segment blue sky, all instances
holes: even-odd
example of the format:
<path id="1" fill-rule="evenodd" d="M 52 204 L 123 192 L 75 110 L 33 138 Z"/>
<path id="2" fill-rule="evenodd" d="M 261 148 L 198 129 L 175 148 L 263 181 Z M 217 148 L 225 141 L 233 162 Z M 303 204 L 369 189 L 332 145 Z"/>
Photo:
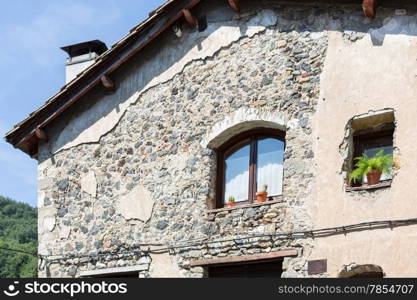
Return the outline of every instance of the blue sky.
<path id="1" fill-rule="evenodd" d="M 64 85 L 65 79 L 64 64 L 67 54 L 58 48 L 71 44 L 95 39 L 99 39 L 106 43 L 109 47 L 126 34 L 134 26 L 146 18 L 149 12 L 165 2 L 164 0 L 40 0 L 34 1 L 26 0 L 2 1 L 0 13 L 0 132 L 2 137 L 15 124 L 23 119 L 52 96 Z M 36 161 L 0 139 L 0 195 L 36 206 L 37 189 L 36 185 L 37 181 Z"/>

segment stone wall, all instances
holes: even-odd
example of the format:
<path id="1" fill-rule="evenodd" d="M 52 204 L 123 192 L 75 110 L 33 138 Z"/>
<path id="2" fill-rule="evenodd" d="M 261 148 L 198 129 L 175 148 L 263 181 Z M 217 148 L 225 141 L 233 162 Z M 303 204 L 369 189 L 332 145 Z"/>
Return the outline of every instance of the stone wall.
<path id="1" fill-rule="evenodd" d="M 210 58 L 197 60 L 187 65 L 183 71 L 165 83 L 152 87 L 130 105 L 117 125 L 97 143 L 82 144 L 59 152 L 51 157 L 49 145 L 41 146 L 39 171 L 40 183 L 40 253 L 46 255 L 65 256 L 62 261 L 50 265 L 51 276 L 77 276 L 84 270 L 137 265 L 140 257 L 148 264 L 146 257 L 150 257 L 150 269 L 142 272 L 140 276 L 152 276 L 152 263 L 158 264 L 159 256 L 142 244 L 159 243 L 166 245 L 176 245 L 195 239 L 207 239 L 221 242 L 169 251 L 182 276 L 203 276 L 203 268 L 189 268 L 189 260 L 266 252 L 291 248 L 300 248 L 300 257 L 293 259 L 288 269 L 305 275 L 305 255 L 311 246 L 311 239 L 295 242 L 260 238 L 232 243 L 221 243 L 227 238 L 256 233 L 271 233 L 311 228 L 311 221 L 303 206 L 309 198 L 313 174 L 310 121 L 318 99 L 320 73 L 326 46 L 326 33 L 307 30 L 303 22 L 287 25 L 278 23 L 250 37 L 244 37 L 218 51 Z M 271 115 L 278 114 L 285 122 L 281 125 L 287 130 L 286 137 L 284 188 L 284 202 L 219 212 L 209 210 L 215 194 L 216 159 L 215 150 L 201 146 L 211 136 L 212 130 L 238 111 L 250 112 L 251 120 L 262 120 L 265 113 Z M 261 9 L 257 14 L 275 16 L 275 12 Z M 93 259 L 85 256 L 106 253 Z M 254 19 L 253 15 L 239 22 Z"/>

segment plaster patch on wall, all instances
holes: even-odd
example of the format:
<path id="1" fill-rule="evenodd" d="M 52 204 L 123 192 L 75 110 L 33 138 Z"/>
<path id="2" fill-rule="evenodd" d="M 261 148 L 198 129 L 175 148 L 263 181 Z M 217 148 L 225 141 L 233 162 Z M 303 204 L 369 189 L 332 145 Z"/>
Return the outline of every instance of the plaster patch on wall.
<path id="1" fill-rule="evenodd" d="M 56 219 L 57 209 L 54 207 L 48 206 L 50 207 L 46 207 L 38 208 L 38 224 L 39 228 L 38 230 L 40 234 L 48 232 L 52 232 L 54 230 L 56 223 Z"/>
<path id="2" fill-rule="evenodd" d="M 42 207 L 44 206 L 44 202 L 46 197 L 46 193 L 43 191 L 38 190 L 37 205 L 38 207 Z"/>
<path id="3" fill-rule="evenodd" d="M 38 180 L 38 190 L 46 190 L 50 188 L 53 184 L 54 183 L 53 178 L 42 178 Z"/>
<path id="4" fill-rule="evenodd" d="M 60 226 L 58 225 L 59 238 L 62 239 L 68 239 L 68 236 L 69 238 L 71 232 L 71 228 L 67 226 Z"/>
<path id="5" fill-rule="evenodd" d="M 207 28 L 204 32 L 194 32 L 190 34 L 190 40 L 195 41 L 199 41 L 183 58 L 176 62 L 163 73 L 159 76 L 155 78 L 145 86 L 144 91 L 152 87 L 169 80 L 182 71 L 187 64 L 193 61 L 206 59 L 213 56 L 222 48 L 227 47 L 241 38 L 245 36 L 252 37 L 256 34 L 263 31 L 269 26 L 275 25 L 277 21 L 277 17 L 273 11 L 269 10 L 262 10 L 260 13 L 248 21 L 246 25 L 242 26 L 237 21 L 225 22 L 225 25 L 219 27 L 218 24 L 209 24 Z"/>
<path id="6" fill-rule="evenodd" d="M 151 197 L 148 191 L 142 186 L 138 185 L 131 191 L 125 195 L 118 199 L 116 207 L 116 212 L 122 215 L 126 220 L 134 219 L 138 219 L 146 223 L 151 217 L 154 204 L 154 201 Z"/>
<path id="7" fill-rule="evenodd" d="M 201 146 L 204 148 L 216 149 L 230 138 L 240 133 L 258 127 L 274 128 L 286 131 L 287 127 L 287 120 L 284 113 L 275 111 L 276 112 L 261 112 L 254 108 L 240 108 L 232 114 L 214 125 L 206 136 L 201 142 Z"/>
<path id="8" fill-rule="evenodd" d="M 48 158 L 39 163 L 38 166 L 38 176 L 40 177 L 46 175 L 44 174 L 47 169 L 53 165 L 53 161 L 52 158 Z M 50 175 L 49 177 L 51 177 Z"/>
<path id="9" fill-rule="evenodd" d="M 174 262 L 169 253 L 164 253 L 162 254 L 150 254 L 152 261 L 149 272 L 152 278 L 178 278 L 185 277 L 181 273 L 177 263 Z"/>
<path id="10" fill-rule="evenodd" d="M 95 173 L 92 171 L 89 172 L 81 178 L 81 189 L 82 191 L 87 193 L 94 197 L 96 197 L 97 183 Z"/>
<path id="11" fill-rule="evenodd" d="M 101 136 L 112 130 L 128 107 L 137 100 L 139 96 L 139 92 L 136 92 L 125 101 L 118 104 L 119 105 L 106 114 L 107 109 L 114 106 L 114 99 L 110 96 L 104 97 L 100 103 L 92 107 L 88 112 L 77 115 L 69 122 L 71 125 L 66 126 L 59 134 L 56 141 L 51 143 L 51 153 L 55 154 L 61 150 L 68 149 L 81 144 L 97 142 L 100 140 Z"/>
<path id="12" fill-rule="evenodd" d="M 56 141 L 52 141 L 50 152 L 54 154 L 61 150 L 68 149 L 84 143 L 97 143 L 101 137 L 113 129 L 117 124 L 126 110 L 131 104 L 135 103 L 144 92 L 153 87 L 170 80 L 182 71 L 186 65 L 197 60 L 203 60 L 212 57 L 221 49 L 229 46 L 243 37 L 247 36 L 252 37 L 256 34 L 265 30 L 268 26 L 272 26 L 276 24 L 278 19 L 275 13 L 271 10 L 261 10 L 256 16 L 250 19 L 245 24 L 240 20 L 236 20 L 225 22 L 220 27 L 218 23 L 210 23 L 204 32 L 192 32 L 187 36 L 187 40 L 178 45 L 173 45 L 169 50 L 179 53 L 186 48 L 185 44 L 191 45 L 195 45 L 179 59 L 173 55 L 166 54 L 167 49 L 161 49 L 150 62 L 148 62 L 142 72 L 146 73 L 148 68 L 154 72 L 161 63 L 170 65 L 167 69 L 163 71 L 148 82 L 142 77 L 135 78 L 143 82 L 135 83 L 142 87 L 127 99 L 122 99 L 119 105 L 106 114 L 109 107 L 113 107 L 115 99 L 111 96 L 106 97 L 87 111 L 74 117 L 60 133 Z M 119 87 L 118 93 L 123 88 L 133 88 L 130 86 Z"/>

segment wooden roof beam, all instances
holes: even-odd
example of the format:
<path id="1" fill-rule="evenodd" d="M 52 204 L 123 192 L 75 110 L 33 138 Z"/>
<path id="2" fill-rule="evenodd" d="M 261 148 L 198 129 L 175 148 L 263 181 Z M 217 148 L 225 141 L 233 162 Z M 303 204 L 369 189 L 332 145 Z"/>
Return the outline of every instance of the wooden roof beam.
<path id="1" fill-rule="evenodd" d="M 240 13 L 241 7 L 240 9 L 240 4 L 239 0 L 228 0 L 228 2 L 232 9 L 238 13 Z"/>
<path id="2" fill-rule="evenodd" d="M 44 130 L 43 129 L 38 127 L 35 131 L 35 134 L 38 139 L 42 141 L 48 141 L 48 137 Z"/>
<path id="3" fill-rule="evenodd" d="M 362 5 L 362 6 L 365 16 L 371 19 L 375 18 L 378 4 L 378 0 L 363 0 Z"/>
<path id="4" fill-rule="evenodd" d="M 191 28 L 195 28 L 197 26 L 197 22 L 195 17 L 192 14 L 189 9 L 183 9 L 182 12 L 184 16 L 185 19 Z"/>
<path id="5" fill-rule="evenodd" d="M 115 85 L 113 81 L 106 75 L 103 75 L 101 78 L 101 82 L 104 87 L 108 90 L 113 91 L 115 90 Z"/>

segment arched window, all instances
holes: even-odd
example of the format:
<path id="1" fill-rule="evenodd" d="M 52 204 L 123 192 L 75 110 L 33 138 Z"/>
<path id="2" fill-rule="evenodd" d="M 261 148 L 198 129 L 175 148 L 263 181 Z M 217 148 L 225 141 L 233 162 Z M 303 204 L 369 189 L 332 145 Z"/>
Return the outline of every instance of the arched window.
<path id="1" fill-rule="evenodd" d="M 257 191 L 262 189 L 264 185 L 267 185 L 268 196 L 270 199 L 277 196 L 282 195 L 282 190 L 283 168 L 285 144 L 285 133 L 276 129 L 264 128 L 249 131 L 234 137 L 222 145 L 218 150 L 218 170 L 216 203 L 218 208 L 225 206 L 230 196 L 234 196 L 236 204 L 247 204 L 255 201 Z"/>

